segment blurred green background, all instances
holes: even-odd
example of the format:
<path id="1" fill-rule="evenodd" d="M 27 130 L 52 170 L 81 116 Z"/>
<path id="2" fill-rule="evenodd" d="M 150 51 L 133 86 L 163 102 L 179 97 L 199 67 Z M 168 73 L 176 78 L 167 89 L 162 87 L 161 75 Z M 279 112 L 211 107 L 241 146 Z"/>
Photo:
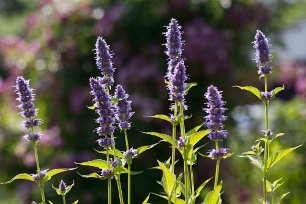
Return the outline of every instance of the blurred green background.
<path id="1" fill-rule="evenodd" d="M 163 33 L 171 18 L 176 18 L 183 27 L 185 44 L 183 53 L 188 67 L 187 71 L 191 82 L 197 82 L 198 86 L 191 90 L 187 98 L 188 114 L 194 116 L 187 121 L 187 129 L 203 122 L 202 108 L 204 101 L 203 95 L 208 85 L 213 84 L 221 89 L 227 104 L 229 120 L 225 123 L 230 135 L 224 144 L 232 149 L 235 155 L 221 163 L 221 172 L 224 183 L 223 204 L 256 203 L 261 190 L 259 175 L 256 169 L 238 155 L 250 149 L 254 140 L 259 137 L 263 128 L 263 107 L 254 97 L 231 87 L 235 84 L 263 87 L 258 78 L 252 46 L 256 29 L 261 29 L 270 39 L 273 46 L 273 76 L 270 82 L 270 88 L 284 84 L 286 88 L 271 105 L 271 127 L 274 132 L 285 132 L 286 136 L 272 147 L 276 150 L 283 146 L 294 146 L 305 142 L 306 130 L 306 56 L 305 52 L 306 20 L 306 2 L 302 0 L 130 0 L 121 1 L 99 0 L 0 0 L 0 177 L 0 181 L 4 181 L 21 172 L 35 173 L 35 161 L 31 147 L 22 138 L 24 131 L 20 125 L 22 119 L 18 114 L 13 86 L 17 75 L 23 75 L 31 80 L 31 85 L 36 91 L 39 116 L 44 122 L 41 128 L 43 136 L 39 149 L 42 168 L 72 167 L 78 162 L 99 157 L 95 152 L 97 135 L 93 133 L 95 113 L 85 107 L 91 105 L 88 81 L 89 77 L 100 75 L 95 65 L 93 50 L 96 36 L 104 36 L 114 53 L 114 65 L 116 69 L 116 82 L 122 84 L 131 96 L 135 113 L 130 134 L 130 144 L 135 147 L 156 142 L 155 138 L 142 134 L 141 131 L 170 132 L 171 126 L 149 119 L 145 116 L 168 112 L 169 103 L 164 82 L 164 75 L 167 68 Z M 305 144 L 270 173 L 272 179 L 283 177 L 285 182 L 279 193 L 291 192 L 284 203 L 297 204 L 304 202 L 306 186 Z M 161 178 L 161 172 L 149 168 L 156 165 L 156 159 L 163 161 L 170 157 L 170 149 L 166 144 L 160 145 L 144 154 L 134 162 L 134 170 L 144 170 L 143 174 L 133 177 L 133 203 L 141 203 L 149 192 L 161 192 L 161 187 L 155 182 Z M 57 185 L 61 177 L 69 184 L 75 181 L 75 187 L 68 195 L 68 204 L 79 198 L 80 204 L 106 203 L 106 183 L 98 180 L 86 180 L 73 172 L 55 178 L 46 188 L 46 197 L 56 203 L 60 203 L 59 199 L 51 188 L 51 184 Z M 34 200 L 39 201 L 39 193 L 33 184 L 19 181 L 0 187 L 0 204 L 18 203 L 25 204 Z M 208 159 L 200 157 L 195 167 L 196 185 L 214 175 L 214 163 Z M 124 149 L 124 140 L 122 134 L 117 130 L 116 134 L 118 147 Z M 77 171 L 84 174 L 94 170 L 80 167 Z M 150 201 L 154 203 L 164 203 L 159 198 L 152 196 Z M 208 144 L 202 152 L 209 151 L 210 145 L 209 140 L 204 140 L 203 144 Z M 116 195 L 114 195 L 115 203 L 119 203 Z"/>

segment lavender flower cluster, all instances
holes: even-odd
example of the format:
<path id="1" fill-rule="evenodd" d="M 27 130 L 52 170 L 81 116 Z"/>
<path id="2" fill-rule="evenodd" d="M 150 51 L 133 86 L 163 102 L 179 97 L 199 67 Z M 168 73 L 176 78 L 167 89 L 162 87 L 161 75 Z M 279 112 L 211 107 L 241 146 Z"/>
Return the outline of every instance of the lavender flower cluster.
<path id="1" fill-rule="evenodd" d="M 21 110 L 20 114 L 27 120 L 24 120 L 22 124 L 24 128 L 28 129 L 32 129 L 37 126 L 38 126 L 43 122 L 39 119 L 36 119 L 37 114 L 37 110 L 34 105 L 35 97 L 35 96 L 31 87 L 30 89 L 29 80 L 24 79 L 24 77 L 20 76 L 21 77 L 17 77 L 16 82 L 15 91 L 18 96 L 16 100 L 20 102 L 20 105 L 17 107 Z M 33 133 L 33 130 L 31 133 L 24 136 L 25 140 L 36 142 L 34 141 L 39 141 L 41 134 L 37 133 Z"/>
<path id="2" fill-rule="evenodd" d="M 208 114 L 203 118 L 206 120 L 206 124 L 207 128 L 211 130 L 211 131 L 208 136 L 212 141 L 222 141 L 222 140 L 227 138 L 228 134 L 228 133 L 224 128 L 223 122 L 228 118 L 224 115 L 226 108 L 224 108 L 225 103 L 222 99 L 222 95 L 220 91 L 215 87 L 211 85 L 211 86 L 208 87 L 207 91 L 204 95 L 208 101 L 207 106 L 207 107 L 202 109 Z M 224 158 L 229 152 L 227 148 L 218 148 L 214 149 L 209 152 L 209 156 L 213 159 Z"/>
<path id="3" fill-rule="evenodd" d="M 257 64 L 258 69 L 258 73 L 259 75 L 263 75 L 272 73 L 272 68 L 270 64 L 272 60 L 272 56 L 270 50 L 270 45 L 268 40 L 264 34 L 259 30 L 258 29 L 255 36 L 254 47 L 256 50 L 255 56 L 255 60 Z"/>

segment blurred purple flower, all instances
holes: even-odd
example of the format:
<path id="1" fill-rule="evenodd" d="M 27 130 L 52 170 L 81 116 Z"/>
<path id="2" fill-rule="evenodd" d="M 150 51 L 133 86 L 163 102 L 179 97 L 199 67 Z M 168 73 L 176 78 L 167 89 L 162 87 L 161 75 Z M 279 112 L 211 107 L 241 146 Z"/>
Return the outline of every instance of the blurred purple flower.
<path id="1" fill-rule="evenodd" d="M 118 101 L 115 106 L 116 106 L 116 118 L 119 124 L 119 128 L 122 130 L 123 129 L 127 130 L 130 129 L 131 125 L 130 119 L 133 114 L 131 106 L 132 101 L 127 99 L 129 98 L 129 96 L 125 91 L 121 85 L 117 85 L 116 90 L 115 88 L 115 93 L 114 97 L 119 100 Z"/>

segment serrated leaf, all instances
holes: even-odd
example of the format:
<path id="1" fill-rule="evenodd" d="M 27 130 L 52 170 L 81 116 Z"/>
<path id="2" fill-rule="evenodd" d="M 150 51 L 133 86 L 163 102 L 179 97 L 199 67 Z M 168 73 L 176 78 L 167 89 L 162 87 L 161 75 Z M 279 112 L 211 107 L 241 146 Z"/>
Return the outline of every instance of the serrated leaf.
<path id="1" fill-rule="evenodd" d="M 26 180 L 35 182 L 34 178 L 29 174 L 25 173 L 20 173 L 22 174 L 19 174 L 15 176 L 10 180 L 6 182 L 0 183 L 3 184 L 8 184 L 16 180 Z"/>
<path id="2" fill-rule="evenodd" d="M 271 91 L 275 94 L 273 95 L 275 95 L 281 91 L 283 91 L 285 89 L 284 85 L 281 87 L 277 87 Z"/>
<path id="3" fill-rule="evenodd" d="M 74 170 L 78 168 L 62 168 L 60 169 L 53 169 L 47 172 L 44 178 L 43 177 L 44 181 L 49 181 L 52 177 L 56 175 L 64 172 Z"/>
<path id="4" fill-rule="evenodd" d="M 96 167 L 102 169 L 108 169 L 108 166 L 107 161 L 106 161 L 99 159 L 95 159 L 97 160 L 88 161 L 79 163 L 75 162 L 75 164 L 78 164 L 83 166 L 87 166 Z"/>
<path id="5" fill-rule="evenodd" d="M 149 193 L 145 200 L 141 203 L 143 204 L 147 204 L 150 197 L 150 193 Z"/>
<path id="6" fill-rule="evenodd" d="M 201 184 L 197 189 L 195 193 L 194 200 L 195 202 L 195 199 L 199 196 L 203 189 L 206 185 L 211 179 L 210 177 L 209 179 L 208 179 Z"/>
<path id="7" fill-rule="evenodd" d="M 172 197 L 171 199 L 171 203 L 179 204 L 183 204 L 186 202 L 184 200 L 177 198 L 176 199 Z M 167 196 L 154 193 L 153 194 L 162 198 L 166 200 L 170 199 L 167 197 Z"/>
<path id="8" fill-rule="evenodd" d="M 154 136 L 164 140 L 165 141 L 171 144 L 172 144 L 172 137 L 166 134 L 155 132 L 142 132 L 142 133 Z"/>
<path id="9" fill-rule="evenodd" d="M 261 170 L 263 170 L 264 167 L 262 161 L 261 161 L 257 158 L 253 156 L 249 155 L 244 155 L 246 156 L 242 156 L 248 158 L 252 164 L 253 164 L 259 168 Z"/>
<path id="10" fill-rule="evenodd" d="M 100 176 L 95 172 L 93 173 L 92 173 L 85 175 L 77 173 L 82 177 L 87 178 L 100 178 Z"/>
<path id="11" fill-rule="evenodd" d="M 167 121 L 171 123 L 172 122 L 170 117 L 166 115 L 162 114 L 157 114 L 159 115 L 149 116 L 148 117 L 164 120 Z"/>
<path id="12" fill-rule="evenodd" d="M 286 149 L 287 150 L 283 150 L 273 155 L 269 158 L 267 167 L 268 169 L 272 167 L 284 157 L 291 152 L 298 148 L 302 146 L 303 145 L 299 145 L 299 146 L 294 147 Z"/>
<path id="13" fill-rule="evenodd" d="M 187 95 L 190 89 L 193 87 L 197 86 L 197 83 L 187 83 L 184 91 L 185 91 L 185 95 Z"/>
<path id="14" fill-rule="evenodd" d="M 117 157 L 124 158 L 124 154 L 120 151 L 121 150 L 115 149 L 115 156 Z M 103 150 L 104 151 L 101 151 L 94 149 L 97 153 L 104 154 L 106 155 L 107 153 L 107 151 Z M 114 152 L 110 150 L 108 152 L 109 156 L 110 155 L 114 155 Z"/>
<path id="15" fill-rule="evenodd" d="M 203 123 L 199 125 L 190 130 L 186 133 L 186 136 L 189 136 L 197 132 L 198 132 L 198 130 L 202 127 L 204 123 Z"/>
<path id="16" fill-rule="evenodd" d="M 162 163 L 159 161 L 157 161 L 161 170 L 162 170 L 163 174 L 163 182 L 162 182 L 164 189 L 165 193 L 170 197 L 171 195 L 176 182 L 176 178 L 175 174 Z"/>
<path id="17" fill-rule="evenodd" d="M 207 130 L 203 130 L 195 133 L 191 135 L 190 134 L 189 140 L 189 144 L 193 146 L 197 144 L 201 139 L 211 132 L 208 128 Z"/>
<path id="18" fill-rule="evenodd" d="M 261 94 L 259 90 L 255 87 L 251 86 L 233 86 L 239 88 L 242 90 L 248 91 L 249 92 L 253 94 L 261 100 Z"/>
<path id="19" fill-rule="evenodd" d="M 137 154 L 139 155 L 148 150 L 154 147 L 159 144 L 159 142 L 151 145 L 142 146 L 137 148 Z"/>
<path id="20" fill-rule="evenodd" d="M 219 184 L 214 190 L 209 192 L 206 197 L 203 203 L 204 204 L 219 204 L 219 195 L 222 188 L 221 184 L 220 186 Z"/>

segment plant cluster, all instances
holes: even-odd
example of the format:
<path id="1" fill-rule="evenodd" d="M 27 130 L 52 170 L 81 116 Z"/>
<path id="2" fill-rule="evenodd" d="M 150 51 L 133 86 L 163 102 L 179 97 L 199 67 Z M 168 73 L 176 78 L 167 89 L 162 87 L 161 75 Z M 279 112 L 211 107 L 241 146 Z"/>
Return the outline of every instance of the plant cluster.
<path id="1" fill-rule="evenodd" d="M 168 58 L 168 69 L 165 75 L 165 85 L 168 91 L 170 105 L 168 114 L 158 114 L 150 117 L 168 122 L 172 129 L 172 135 L 156 132 L 142 132 L 160 139 L 157 143 L 134 148 L 130 145 L 128 133 L 132 126 L 131 119 L 133 114 L 132 109 L 132 102 L 123 87 L 114 80 L 115 69 L 113 63 L 113 55 L 108 44 L 102 37 L 98 37 L 95 46 L 96 67 L 101 71 L 101 76 L 91 77 L 89 81 L 93 104 L 88 108 L 94 111 L 99 116 L 95 120 L 97 126 L 93 131 L 99 136 L 96 140 L 98 148 L 94 150 L 102 156 L 98 159 L 82 162 L 75 162 L 78 166 L 93 167 L 97 170 L 87 175 L 77 173 L 87 179 L 93 178 L 107 181 L 108 204 L 113 203 L 112 184 L 116 183 L 120 204 L 133 203 L 131 195 L 132 185 L 131 176 L 140 174 L 141 172 L 132 171 L 132 161 L 144 152 L 163 142 L 169 144 L 171 148 L 171 153 L 168 160 L 164 161 L 157 160 L 157 166 L 152 167 L 162 172 L 162 177 L 158 182 L 162 187 L 162 192 L 153 194 L 166 200 L 169 204 L 173 203 L 180 204 L 195 204 L 199 199 L 202 204 L 217 204 L 222 203 L 222 188 L 223 184 L 220 172 L 220 161 L 233 155 L 221 142 L 230 136 L 223 123 L 227 118 L 225 114 L 226 110 L 225 106 L 226 102 L 222 99 L 222 91 L 211 84 L 203 95 L 203 123 L 187 131 L 185 124 L 190 117 L 187 113 L 188 107 L 186 96 L 191 88 L 197 85 L 196 83 L 187 83 L 188 77 L 185 64 L 185 60 L 182 55 L 184 42 L 182 38 L 181 27 L 175 19 L 171 19 L 166 32 L 166 54 Z M 290 148 L 276 152 L 271 151 L 270 146 L 273 141 L 285 134 L 283 133 L 274 134 L 269 128 L 269 104 L 278 92 L 282 91 L 285 87 L 278 87 L 269 92 L 268 87 L 268 77 L 272 72 L 270 46 L 267 37 L 260 31 L 256 32 L 254 46 L 256 52 L 255 59 L 258 69 L 259 79 L 264 81 L 264 92 L 252 86 L 234 86 L 252 93 L 264 103 L 265 113 L 265 123 L 264 136 L 257 139 L 249 152 L 242 153 L 241 157 L 245 157 L 260 170 L 262 182 L 262 196 L 259 203 L 266 204 L 279 204 L 288 193 L 278 195 L 276 191 L 282 184 L 281 179 L 269 181 L 268 176 L 269 170 L 288 154 L 300 146 Z M 37 112 L 34 105 L 35 97 L 27 79 L 18 76 L 16 80 L 16 92 L 18 96 L 20 114 L 26 119 L 21 123 L 28 133 L 23 137 L 33 145 L 37 168 L 37 172 L 33 174 L 22 173 L 17 175 L 9 181 L 1 184 L 10 183 L 15 180 L 28 180 L 36 183 L 41 193 L 41 204 L 47 204 L 44 191 L 45 183 L 59 173 L 76 170 L 76 168 L 47 169 L 42 171 L 39 161 L 39 156 L 37 148 L 42 135 L 34 131 L 36 127 L 40 125 L 42 121 L 36 118 Z M 199 155 L 216 161 L 213 190 L 209 191 L 204 199 L 200 198 L 202 191 L 212 178 L 202 182 L 199 186 L 195 186 L 194 173 L 194 167 Z M 66 195 L 75 184 L 68 186 L 62 180 L 57 187 L 53 187 L 57 194 L 62 197 L 63 203 L 66 204 Z M 199 151 L 205 147 L 200 143 L 206 135 L 216 147 L 205 153 Z M 116 140 L 124 137 L 126 149 L 122 150 L 116 147 Z M 121 177 L 126 174 L 128 178 L 127 186 L 128 192 L 123 192 L 122 187 Z M 183 170 L 181 171 L 175 168 L 179 162 L 183 162 Z M 144 199 L 143 204 L 149 203 L 150 194 Z"/>

